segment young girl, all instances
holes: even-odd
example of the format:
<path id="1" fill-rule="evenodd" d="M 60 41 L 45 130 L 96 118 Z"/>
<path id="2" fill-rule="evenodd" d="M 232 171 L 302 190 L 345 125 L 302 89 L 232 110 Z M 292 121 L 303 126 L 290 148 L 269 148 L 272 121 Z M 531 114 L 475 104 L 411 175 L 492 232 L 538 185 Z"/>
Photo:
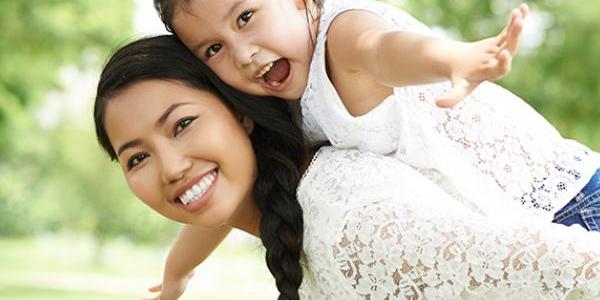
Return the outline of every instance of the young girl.
<path id="1" fill-rule="evenodd" d="M 578 223 L 589 230 L 600 230 L 600 203 L 598 199 L 600 156 L 584 146 L 562 138 L 552 126 L 518 97 L 496 85 L 483 81 L 501 76 L 509 70 L 511 59 L 517 48 L 523 20 L 529 12 L 526 5 L 514 10 L 507 26 L 499 36 L 472 43 L 466 43 L 434 38 L 428 28 L 399 9 L 371 0 L 304 1 L 300 0 L 192 1 L 156 0 L 155 4 L 167 26 L 226 83 L 239 90 L 256 95 L 269 95 L 291 100 L 300 99 L 303 131 L 311 145 L 327 141 L 338 148 L 354 148 L 396 157 L 437 182 L 455 197 L 481 211 L 492 214 L 506 206 L 506 197 L 551 221 L 566 224 Z M 468 94 L 464 102 L 449 110 L 438 109 L 435 105 L 450 106 Z M 414 86 L 447 79 L 451 82 Z"/>
<path id="2" fill-rule="evenodd" d="M 172 36 L 162 36 L 138 41 L 122 48 L 109 60 L 100 78 L 94 110 L 97 139 L 112 159 L 118 160 L 128 184 L 135 195 L 157 212 L 173 220 L 206 229 L 222 226 L 235 227 L 261 238 L 266 248 L 267 264 L 276 279 L 281 299 L 361 299 L 421 298 L 436 299 L 554 299 L 574 297 L 594 299 L 600 296 L 600 241 L 597 234 L 579 228 L 512 218 L 500 220 L 473 213 L 422 176 L 396 159 L 364 152 L 323 147 L 314 154 L 304 154 L 301 130 L 291 122 L 288 108 L 283 101 L 245 96 L 226 87 Z"/>

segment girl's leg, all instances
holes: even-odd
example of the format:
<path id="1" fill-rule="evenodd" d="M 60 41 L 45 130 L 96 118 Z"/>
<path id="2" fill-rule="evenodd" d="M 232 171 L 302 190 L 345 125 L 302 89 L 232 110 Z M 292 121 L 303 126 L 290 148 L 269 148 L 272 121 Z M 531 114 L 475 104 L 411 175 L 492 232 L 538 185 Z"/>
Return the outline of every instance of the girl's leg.
<path id="1" fill-rule="evenodd" d="M 595 174 L 585 187 L 571 201 L 556 214 L 553 222 L 569 226 L 574 224 L 578 224 L 590 231 L 600 231 L 600 169 L 598 169 Z"/>

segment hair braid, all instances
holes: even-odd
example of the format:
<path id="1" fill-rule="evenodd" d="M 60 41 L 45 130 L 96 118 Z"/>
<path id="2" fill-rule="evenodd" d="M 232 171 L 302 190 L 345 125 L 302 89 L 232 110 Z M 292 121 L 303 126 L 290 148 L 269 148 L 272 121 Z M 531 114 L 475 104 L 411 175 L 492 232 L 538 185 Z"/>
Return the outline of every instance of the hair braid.
<path id="1" fill-rule="evenodd" d="M 302 140 L 298 139 L 294 143 L 272 134 L 255 128 L 252 139 L 257 155 L 258 176 L 254 189 L 254 196 L 262 215 L 260 229 L 261 238 L 266 250 L 266 262 L 269 269 L 275 278 L 277 287 L 280 293 L 279 300 L 299 299 L 298 289 L 302 281 L 303 275 L 300 260 L 303 238 L 303 217 L 302 210 L 296 198 L 296 189 L 300 177 L 299 166 L 303 157 L 302 146 Z"/>

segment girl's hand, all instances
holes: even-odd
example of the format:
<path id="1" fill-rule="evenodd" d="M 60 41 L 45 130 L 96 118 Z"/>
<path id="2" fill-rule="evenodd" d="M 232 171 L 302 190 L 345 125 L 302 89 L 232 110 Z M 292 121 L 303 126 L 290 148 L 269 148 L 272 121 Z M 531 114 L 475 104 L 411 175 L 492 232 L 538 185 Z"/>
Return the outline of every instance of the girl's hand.
<path id="1" fill-rule="evenodd" d="M 436 100 L 437 106 L 447 108 L 452 107 L 468 95 L 483 81 L 491 81 L 496 80 L 507 74 L 511 68 L 511 61 L 518 48 L 520 34 L 521 34 L 524 20 L 529 13 L 529 9 L 527 5 L 523 3 L 519 8 L 512 11 L 511 16 L 506 26 L 497 36 L 470 43 L 464 43 L 457 53 L 457 58 L 452 71 L 451 77 L 452 89 L 449 93 L 442 96 Z"/>
<path id="2" fill-rule="evenodd" d="M 151 287 L 147 290 L 153 293 L 159 293 L 151 297 L 143 298 L 141 300 L 177 300 L 182 295 L 185 290 L 190 279 L 193 277 L 194 273 L 192 272 L 184 278 L 180 280 L 170 281 L 162 281 L 164 282 Z"/>

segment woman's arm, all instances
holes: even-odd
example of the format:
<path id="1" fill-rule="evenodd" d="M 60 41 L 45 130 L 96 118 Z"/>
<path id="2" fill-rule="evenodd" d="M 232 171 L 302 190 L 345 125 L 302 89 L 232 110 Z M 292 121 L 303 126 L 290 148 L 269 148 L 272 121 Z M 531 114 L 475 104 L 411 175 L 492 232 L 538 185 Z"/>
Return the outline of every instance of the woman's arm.
<path id="1" fill-rule="evenodd" d="M 149 299 L 171 300 L 178 299 L 183 293 L 195 267 L 202 263 L 226 237 L 232 228 L 228 226 L 222 226 L 216 229 L 210 230 L 203 229 L 190 225 L 185 224 L 170 251 L 167 258 L 164 271 L 162 284 L 150 288 L 150 292 L 160 292 L 155 297 Z"/>
<path id="2" fill-rule="evenodd" d="M 395 30 L 378 16 L 366 11 L 356 10 L 343 13 L 334 20 L 328 32 L 327 58 L 333 72 L 363 73 L 368 74 L 377 82 L 392 87 L 431 83 L 450 79 L 453 84 L 453 92 L 439 99 L 438 105 L 448 107 L 455 104 L 467 95 L 482 81 L 498 79 L 509 71 L 512 58 L 517 49 L 524 18 L 529 13 L 526 4 L 519 8 L 514 10 L 508 23 L 502 32 L 494 37 L 471 43 L 429 37 L 417 34 Z M 353 104 L 344 102 L 347 107 Z"/>

